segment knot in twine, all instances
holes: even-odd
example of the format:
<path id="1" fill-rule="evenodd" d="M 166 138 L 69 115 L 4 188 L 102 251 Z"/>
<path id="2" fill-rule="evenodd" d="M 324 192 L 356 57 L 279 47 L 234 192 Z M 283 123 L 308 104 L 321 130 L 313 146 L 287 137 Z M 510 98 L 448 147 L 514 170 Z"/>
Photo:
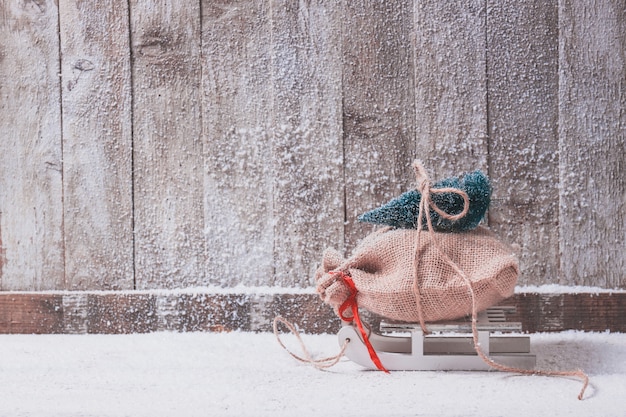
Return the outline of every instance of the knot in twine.
<path id="1" fill-rule="evenodd" d="M 448 187 L 438 188 L 432 188 L 430 179 L 426 171 L 421 162 L 416 160 L 413 165 L 418 185 L 417 189 L 421 193 L 421 197 L 419 209 L 418 225 L 421 227 L 423 211 L 427 208 L 432 209 L 444 219 L 452 221 L 460 220 L 468 214 L 470 204 L 469 197 L 465 191 L 455 188 Z M 431 194 L 443 194 L 445 193 L 453 193 L 461 196 L 464 202 L 463 210 L 459 213 L 455 214 L 450 214 L 439 208 L 431 199 Z M 432 230 L 432 223 L 429 216 L 426 216 L 429 230 Z"/>

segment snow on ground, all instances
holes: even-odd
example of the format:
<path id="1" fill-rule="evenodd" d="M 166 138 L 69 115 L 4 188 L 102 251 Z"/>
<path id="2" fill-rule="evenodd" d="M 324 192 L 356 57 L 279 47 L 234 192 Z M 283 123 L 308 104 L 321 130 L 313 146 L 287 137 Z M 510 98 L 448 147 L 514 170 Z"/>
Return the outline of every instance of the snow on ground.
<path id="1" fill-rule="evenodd" d="M 576 379 L 515 375 L 497 372 L 394 372 L 390 374 L 365 370 L 345 359 L 328 371 L 321 371 L 295 361 L 278 344 L 273 334 L 235 332 L 231 333 L 163 333 L 120 335 L 0 335 L 0 385 L 1 389 L 0 416 L 284 416 L 593 416 L 626 416 L 626 334 L 568 332 L 555 334 L 533 334 L 531 341 L 540 368 L 568 370 L 580 367 L 590 375 L 591 383 L 583 402 L 576 399 L 582 384 Z M 335 335 L 304 335 L 304 341 L 315 354 L 328 355 L 336 353 L 339 348 Z M 282 339 L 296 350 L 297 346 L 293 335 L 284 335 Z"/>

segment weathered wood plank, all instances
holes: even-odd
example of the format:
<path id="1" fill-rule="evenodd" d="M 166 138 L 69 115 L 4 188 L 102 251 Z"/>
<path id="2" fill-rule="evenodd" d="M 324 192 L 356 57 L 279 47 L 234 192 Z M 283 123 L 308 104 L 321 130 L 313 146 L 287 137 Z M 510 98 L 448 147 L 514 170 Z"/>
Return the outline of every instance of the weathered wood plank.
<path id="1" fill-rule="evenodd" d="M 252 296 L 245 294 L 221 294 L 217 295 L 187 293 L 174 295 L 160 295 L 155 297 L 157 306 L 155 314 L 158 319 L 158 331 L 206 331 L 217 332 L 238 330 L 251 331 L 250 324 L 251 316 L 250 312 Z"/>
<path id="2" fill-rule="evenodd" d="M 270 44 L 271 24 L 267 1 L 251 0 L 234 3 L 229 1 L 219 2 L 205 0 L 202 4 L 203 83 L 202 87 L 204 152 L 205 156 L 204 189 L 204 204 L 207 282 L 223 286 L 246 285 L 264 285 L 273 280 L 273 254 L 274 240 L 272 220 L 273 209 L 272 156 L 270 121 L 271 109 Z"/>
<path id="3" fill-rule="evenodd" d="M 130 2 L 133 67 L 134 183 L 135 211 L 135 275 L 137 288 L 170 288 L 204 284 L 204 269 L 203 192 L 200 88 L 201 82 L 200 37 L 200 3 L 192 1 L 172 2 L 145 2 L 134 0 Z"/>
<path id="4" fill-rule="evenodd" d="M 66 289 L 133 289 L 134 281 L 132 219 L 132 132 L 131 83 L 128 4 L 124 1 L 104 4 L 95 0 L 79 2 L 61 0 L 59 4 L 62 74 L 63 140 L 63 168 L 65 228 Z"/>
<path id="5" fill-rule="evenodd" d="M 149 294 L 133 293 L 121 293 L 92 294 L 87 297 L 87 333 L 109 334 L 132 333 L 143 333 L 155 331 L 158 319 L 155 313 L 155 297 Z"/>
<path id="6" fill-rule="evenodd" d="M 160 331 L 272 331 L 272 320 L 279 315 L 296 324 L 302 331 L 310 333 L 336 333 L 342 325 L 331 307 L 323 303 L 317 294 L 217 294 L 190 292 L 160 292 L 142 291 L 43 293 L 0 293 L 0 333 L 79 333 L 138 333 Z M 507 321 L 522 323 L 522 331 L 528 333 L 572 330 L 626 332 L 626 292 L 604 293 L 559 293 L 555 294 L 527 293 L 517 294 L 499 304 L 515 307 L 516 311 Z M 362 319 L 378 330 L 382 318 L 362 309 Z"/>
<path id="7" fill-rule="evenodd" d="M 62 297 L 58 295 L 35 293 L 28 294 L 26 293 L 14 294 L 0 293 L 0 333 L 7 334 L 46 334 L 63 333 L 63 321 L 64 313 L 62 307 Z"/>
<path id="8" fill-rule="evenodd" d="M 61 111 L 59 85 L 59 52 L 57 7 L 53 1 L 23 2 L 2 1 L 0 5 L 0 115 L 0 230 L 2 237 L 2 265 L 0 280 L 0 288 L 4 290 L 35 290 L 64 288 L 62 176 Z"/>
<path id="9" fill-rule="evenodd" d="M 494 187 L 493 202 L 489 211 L 489 227 L 504 239 L 520 246 L 520 284 L 539 284 L 558 281 L 559 258 L 558 253 L 558 189 L 559 183 L 558 156 L 558 5 L 556 0 L 531 2 L 489 1 L 487 8 L 487 57 L 489 145 L 489 174 Z"/>
<path id="10" fill-rule="evenodd" d="M 286 287 L 314 285 L 313 276 L 325 248 L 329 246 L 343 247 L 343 219 L 344 213 L 342 117 L 341 78 L 341 17 L 335 12 L 340 5 L 331 0 L 315 0 L 305 3 L 286 0 L 271 0 L 272 23 L 271 82 L 273 94 L 272 125 L 274 256 L 274 278 L 272 284 Z"/>
<path id="11" fill-rule="evenodd" d="M 71 293 L 62 295 L 63 333 L 72 334 L 83 334 L 88 332 L 89 328 L 89 311 L 88 307 L 89 303 L 89 294 L 83 291 L 76 291 Z"/>
<path id="12" fill-rule="evenodd" d="M 622 0 L 588 2 L 572 0 L 564 0 L 559 3 L 560 50 L 559 63 L 560 92 L 559 97 L 559 135 L 560 209 L 559 224 L 560 228 L 561 280 L 570 284 L 597 285 L 609 288 L 626 286 L 626 199 L 626 62 L 623 55 L 626 48 L 626 9 Z"/>
<path id="13" fill-rule="evenodd" d="M 434 180 L 478 169 L 487 172 L 488 156 L 487 117 L 486 36 L 485 2 L 477 0 L 458 1 L 415 1 L 415 100 L 417 155 L 424 163 Z"/>
<path id="14" fill-rule="evenodd" d="M 359 215 L 380 205 L 410 188 L 414 181 L 411 164 L 415 156 L 415 111 L 413 49 L 410 36 L 413 30 L 413 12 L 412 1 L 400 0 L 383 2 L 366 0 L 344 1 L 343 24 L 343 98 L 345 213 L 345 248 L 348 252 L 371 230 L 371 226 L 357 223 L 356 219 Z"/>

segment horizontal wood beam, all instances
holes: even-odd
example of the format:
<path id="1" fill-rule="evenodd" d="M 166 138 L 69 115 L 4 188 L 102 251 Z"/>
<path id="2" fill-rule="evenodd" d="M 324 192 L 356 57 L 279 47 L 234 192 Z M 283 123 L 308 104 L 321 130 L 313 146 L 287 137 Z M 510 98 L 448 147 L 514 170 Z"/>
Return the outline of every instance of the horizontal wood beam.
<path id="1" fill-rule="evenodd" d="M 126 292 L 0 293 L 0 334 L 79 334 L 94 333 L 109 334 L 142 333 L 160 331 L 271 331 L 273 318 L 279 314 L 297 325 L 306 333 L 333 333 L 338 331 L 340 323 L 330 307 L 321 302 L 316 294 L 265 293 L 243 294 L 236 293 L 218 294 L 212 293 L 167 291 L 163 292 Z M 572 293 L 556 294 L 522 293 L 515 295 L 500 304 L 515 306 L 517 311 L 509 320 L 522 322 L 524 332 L 554 332 L 568 330 L 626 332 L 626 292 Z M 366 319 L 376 329 L 381 318 L 365 312 Z"/>

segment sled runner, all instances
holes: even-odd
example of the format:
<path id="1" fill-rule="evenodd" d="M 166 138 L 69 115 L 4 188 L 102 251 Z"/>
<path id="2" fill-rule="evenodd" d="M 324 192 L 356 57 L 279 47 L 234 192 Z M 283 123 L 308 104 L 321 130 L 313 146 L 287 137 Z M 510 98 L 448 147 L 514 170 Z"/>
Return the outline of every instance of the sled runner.
<path id="1" fill-rule="evenodd" d="M 370 330 L 369 340 L 385 368 L 391 370 L 490 370 L 490 366 L 476 354 L 472 338 L 471 322 L 467 320 L 425 324 L 430 334 L 424 335 L 419 323 L 410 323 L 391 321 L 381 321 L 379 334 Z M 495 361 L 501 364 L 523 369 L 534 369 L 537 359 L 530 351 L 530 337 L 504 334 L 514 332 L 521 332 L 521 322 L 506 322 L 506 314 L 515 312 L 515 307 L 491 307 L 477 315 L 478 340 L 483 352 Z M 345 324 L 338 333 L 339 344 L 343 345 L 348 341 L 344 354 L 354 362 L 367 368 L 377 369 L 357 328 L 351 324 Z"/>

